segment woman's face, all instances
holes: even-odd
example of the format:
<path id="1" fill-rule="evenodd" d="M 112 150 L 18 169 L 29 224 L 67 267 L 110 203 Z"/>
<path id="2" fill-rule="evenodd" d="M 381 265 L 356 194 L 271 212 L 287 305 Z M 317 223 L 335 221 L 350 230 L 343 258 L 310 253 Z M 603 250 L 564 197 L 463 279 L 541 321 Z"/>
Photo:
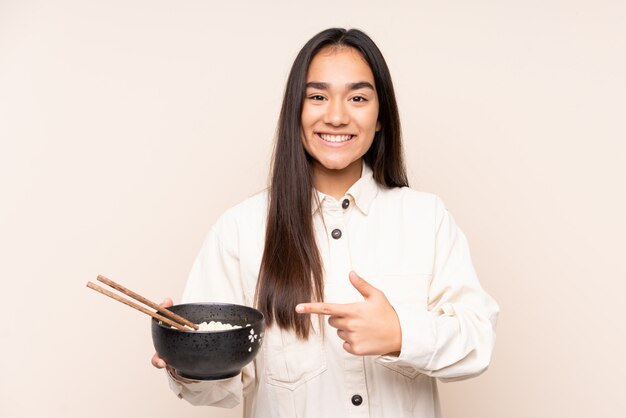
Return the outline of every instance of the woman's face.
<path id="1" fill-rule="evenodd" d="M 323 48 L 313 59 L 308 69 L 306 91 L 301 118 L 303 134 L 303 143 L 306 150 L 315 160 L 314 167 L 318 164 L 329 170 L 343 170 L 356 164 L 360 167 L 360 161 L 371 145 L 376 131 L 380 130 L 378 119 L 379 104 L 372 71 L 358 51 L 348 47 Z"/>

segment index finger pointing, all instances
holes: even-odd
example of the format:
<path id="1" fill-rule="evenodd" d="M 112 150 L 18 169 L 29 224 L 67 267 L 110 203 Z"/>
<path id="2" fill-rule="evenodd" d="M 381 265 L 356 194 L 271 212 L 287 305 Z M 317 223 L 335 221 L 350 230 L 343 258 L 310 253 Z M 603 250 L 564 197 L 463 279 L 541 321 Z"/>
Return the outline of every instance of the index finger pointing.
<path id="1" fill-rule="evenodd" d="M 323 303 L 301 303 L 296 306 L 296 312 L 302 314 L 318 314 L 339 316 L 343 316 L 346 312 L 345 306 L 341 304 Z"/>

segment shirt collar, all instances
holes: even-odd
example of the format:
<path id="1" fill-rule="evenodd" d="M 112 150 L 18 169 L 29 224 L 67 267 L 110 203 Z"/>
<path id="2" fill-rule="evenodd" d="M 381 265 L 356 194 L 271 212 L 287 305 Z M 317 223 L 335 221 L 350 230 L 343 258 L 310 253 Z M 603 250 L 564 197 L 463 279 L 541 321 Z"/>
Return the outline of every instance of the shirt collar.
<path id="1" fill-rule="evenodd" d="M 373 172 L 367 164 L 363 163 L 361 178 L 348 190 L 347 195 L 352 196 L 357 207 L 366 215 L 367 215 L 374 199 L 378 193 L 379 187 L 373 177 Z"/>
<path id="2" fill-rule="evenodd" d="M 371 205 L 378 192 L 378 185 L 373 177 L 373 172 L 369 166 L 363 162 L 361 176 L 349 189 L 346 194 L 346 196 L 350 196 L 357 208 L 367 216 Z M 324 200 L 330 197 L 314 188 L 312 203 L 312 213 L 315 213 Z"/>

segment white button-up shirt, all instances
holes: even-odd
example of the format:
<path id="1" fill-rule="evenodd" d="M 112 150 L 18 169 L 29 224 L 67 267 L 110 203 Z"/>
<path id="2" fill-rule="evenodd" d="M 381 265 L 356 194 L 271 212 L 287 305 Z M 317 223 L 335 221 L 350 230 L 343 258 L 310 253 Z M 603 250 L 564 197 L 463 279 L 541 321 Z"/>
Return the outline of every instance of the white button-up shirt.
<path id="1" fill-rule="evenodd" d="M 361 177 L 340 200 L 321 194 L 312 211 L 316 237 L 324 269 L 324 301 L 334 303 L 350 303 L 364 299 L 348 280 L 351 269 L 384 293 L 397 312 L 402 330 L 402 347 L 399 356 L 356 356 L 346 352 L 335 330 L 324 321 L 325 333 L 318 332 L 316 319 L 311 320 L 316 331 L 305 341 L 299 340 L 293 332 L 283 331 L 274 326 L 266 330 L 262 348 L 254 361 L 245 367 L 240 375 L 229 379 L 183 384 L 169 377 L 171 387 L 176 394 L 194 404 L 232 407 L 244 400 L 244 417 L 276 417 L 410 417 L 427 418 L 440 417 L 436 380 L 448 381 L 476 376 L 488 368 L 494 344 L 498 305 L 481 287 L 474 271 L 466 239 L 438 197 L 406 188 L 383 188 L 374 181 L 371 169 L 364 164 Z M 194 264 L 184 292 L 183 302 L 224 302 L 252 305 L 264 246 L 268 196 L 263 191 L 227 211 L 211 229 Z"/>

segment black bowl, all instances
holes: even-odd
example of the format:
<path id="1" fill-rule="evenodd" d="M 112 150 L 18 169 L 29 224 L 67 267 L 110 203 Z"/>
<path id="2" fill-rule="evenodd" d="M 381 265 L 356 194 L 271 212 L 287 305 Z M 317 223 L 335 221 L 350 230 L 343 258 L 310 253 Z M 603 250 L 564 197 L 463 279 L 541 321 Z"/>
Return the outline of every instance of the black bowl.
<path id="1" fill-rule="evenodd" d="M 259 311 L 250 307 L 232 304 L 208 303 L 188 303 L 167 308 L 194 323 L 216 321 L 242 326 L 241 328 L 217 331 L 184 331 L 173 328 L 155 319 L 152 320 L 152 335 L 154 347 L 161 358 L 173 368 L 179 376 L 196 380 L 215 380 L 236 376 L 246 364 L 253 360 L 260 348 L 264 333 L 264 315 Z"/>

